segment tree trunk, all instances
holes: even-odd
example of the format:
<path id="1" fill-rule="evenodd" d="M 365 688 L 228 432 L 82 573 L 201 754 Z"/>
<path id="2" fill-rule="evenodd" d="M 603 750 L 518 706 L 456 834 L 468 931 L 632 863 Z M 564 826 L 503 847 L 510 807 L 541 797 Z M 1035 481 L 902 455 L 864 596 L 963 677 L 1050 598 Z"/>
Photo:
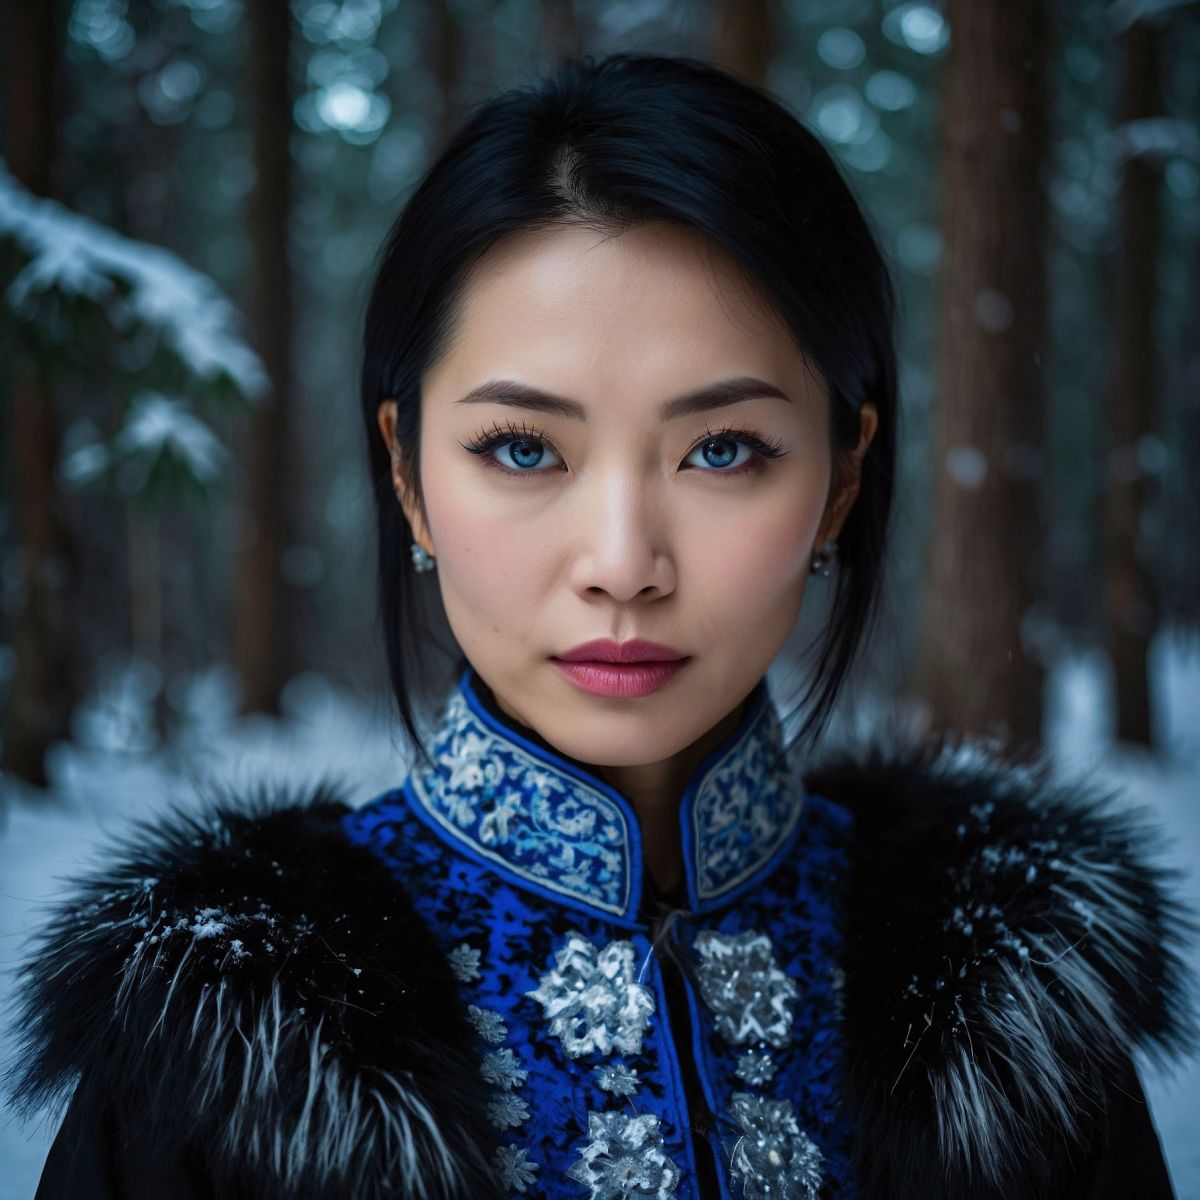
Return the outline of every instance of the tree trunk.
<path id="1" fill-rule="evenodd" d="M 14 538 L 10 561 L 14 564 L 16 603 L 9 602 L 14 662 L 5 709 L 1 769 L 41 787 L 47 784 L 45 754 L 52 741 L 69 736 L 69 718 L 78 699 L 83 673 L 72 652 L 81 642 L 76 635 L 78 556 L 64 517 L 55 474 L 61 448 L 51 383 L 45 371 L 22 355 L 14 364 L 7 436 Z M 51 169 L 56 147 L 58 107 L 58 71 L 56 5 L 48 3 L 10 5 L 6 22 L 6 104 L 8 123 L 8 168 L 27 189 L 43 197 L 51 193 Z"/>
<path id="2" fill-rule="evenodd" d="M 932 522 L 916 688 L 934 726 L 1036 742 L 1041 733 L 1043 673 L 1030 621 L 1038 598 L 1042 538 L 1043 384 L 1042 349 L 1045 337 L 1044 201 L 1039 176 L 1045 141 L 1044 63 L 1046 27 L 1040 0 L 949 0 L 952 45 L 944 65 L 942 104 L 942 223 L 944 247 L 938 304 Z"/>
<path id="3" fill-rule="evenodd" d="M 714 13 L 713 59 L 718 65 L 756 86 L 764 86 L 773 50 L 774 21 L 773 0 L 718 0 Z"/>
<path id="4" fill-rule="evenodd" d="M 252 126 L 256 179 L 248 214 L 252 251 L 250 291 L 251 324 L 256 347 L 264 362 L 273 387 L 267 403 L 252 414 L 244 462 L 246 474 L 245 530 L 238 556 L 235 653 L 242 690 L 242 712 L 279 713 L 279 692 L 295 664 L 294 614 L 289 607 L 280 563 L 288 541 L 288 513 L 295 503 L 290 471 L 292 286 L 286 238 L 290 211 L 292 102 L 290 79 L 291 20 L 288 0 L 256 0 L 247 7 Z"/>
<path id="5" fill-rule="evenodd" d="M 575 0 L 541 0 L 539 10 L 542 45 L 550 62 L 556 65 L 563 57 L 581 54 L 582 43 L 577 14 Z"/>
<path id="6" fill-rule="evenodd" d="M 439 107 L 433 126 L 433 155 L 440 153 L 457 126 L 460 116 L 458 97 L 459 82 L 466 48 L 462 29 L 448 0 L 435 0 L 430 9 L 431 28 L 430 51 L 435 89 Z"/>
<path id="7" fill-rule="evenodd" d="M 1118 739 L 1149 746 L 1152 740 L 1152 714 L 1147 662 L 1148 647 L 1158 622 L 1158 601 L 1154 580 L 1146 566 L 1142 520 L 1151 487 L 1138 445 L 1156 429 L 1157 400 L 1153 326 L 1156 266 L 1160 228 L 1161 164 L 1132 154 L 1125 162 L 1121 201 L 1121 244 L 1118 253 L 1116 297 L 1116 361 L 1109 403 L 1109 444 L 1104 539 L 1105 557 L 1104 605 L 1107 647 L 1114 667 Z M 1125 122 L 1156 116 L 1160 110 L 1156 66 L 1156 31 L 1144 22 L 1136 22 L 1124 36 L 1125 76 L 1121 120 Z"/>

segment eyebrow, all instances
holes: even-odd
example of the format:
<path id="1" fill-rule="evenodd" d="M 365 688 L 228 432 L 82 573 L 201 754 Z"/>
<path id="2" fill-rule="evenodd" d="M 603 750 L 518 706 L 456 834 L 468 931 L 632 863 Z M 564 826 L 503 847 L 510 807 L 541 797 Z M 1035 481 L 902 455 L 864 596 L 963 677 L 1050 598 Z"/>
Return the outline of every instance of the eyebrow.
<path id="1" fill-rule="evenodd" d="M 664 402 L 659 409 L 661 420 L 668 420 L 728 406 L 753 398 L 777 398 L 790 403 L 789 397 L 775 385 L 751 376 L 739 376 L 712 383 Z M 530 385 L 507 380 L 493 380 L 474 388 L 456 402 L 460 404 L 493 403 L 580 420 L 586 419 L 586 409 L 579 402 L 549 393 Z"/>

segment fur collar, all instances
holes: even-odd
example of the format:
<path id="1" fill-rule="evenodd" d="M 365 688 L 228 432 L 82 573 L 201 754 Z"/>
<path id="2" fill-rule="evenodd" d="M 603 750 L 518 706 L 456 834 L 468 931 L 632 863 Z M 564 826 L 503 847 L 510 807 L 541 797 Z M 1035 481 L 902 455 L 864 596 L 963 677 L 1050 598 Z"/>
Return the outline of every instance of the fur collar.
<path id="1" fill-rule="evenodd" d="M 338 822 L 348 808 L 323 784 L 298 794 L 262 787 L 254 796 L 216 797 L 199 817 L 174 812 L 154 825 L 141 823 L 110 856 L 111 870 L 83 882 L 56 911 L 25 967 L 18 1021 L 24 1052 L 10 1072 L 14 1106 L 25 1113 L 66 1096 L 81 1073 L 105 1093 L 140 1096 L 145 1123 L 167 1143 L 188 1136 L 210 1148 L 210 1169 L 267 1197 L 489 1196 L 495 1193 L 484 1153 L 491 1136 L 478 1110 L 474 1037 L 456 1002 L 454 981 L 427 932 L 375 855 L 346 841 Z M 967 746 L 939 745 L 849 753 L 805 774 L 807 789 L 847 804 L 856 814 L 843 985 L 848 1103 L 857 1128 L 856 1170 L 865 1198 L 1046 1196 L 1103 1125 L 1105 1088 L 1132 1047 L 1167 1058 L 1195 1042 L 1182 954 L 1189 919 L 1169 897 L 1169 874 L 1155 864 L 1152 827 L 1088 789 L 1054 782 L 1047 770 L 994 761 Z"/>
<path id="2" fill-rule="evenodd" d="M 1196 1048 L 1195 989 L 1184 957 L 1195 919 L 1171 894 L 1176 873 L 1157 864 L 1158 832 L 1145 815 L 1117 805 L 1098 787 L 1057 781 L 1045 761 L 1022 766 L 993 757 L 980 743 L 944 737 L 907 749 L 874 747 L 827 762 L 806 779 L 811 790 L 843 801 L 856 812 L 844 971 L 849 1101 L 856 1120 L 856 1174 L 867 1197 L 1038 1197 L 1063 1195 L 1063 1183 L 1104 1128 L 1107 1089 L 1117 1082 L 1134 1048 L 1161 1062 Z"/>

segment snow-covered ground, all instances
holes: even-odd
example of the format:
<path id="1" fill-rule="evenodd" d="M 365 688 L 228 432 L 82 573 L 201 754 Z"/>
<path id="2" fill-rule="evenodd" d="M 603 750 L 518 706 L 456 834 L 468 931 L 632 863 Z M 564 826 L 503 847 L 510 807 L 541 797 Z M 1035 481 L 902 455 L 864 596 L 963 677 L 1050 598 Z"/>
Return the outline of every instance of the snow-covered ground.
<path id="1" fill-rule="evenodd" d="M 342 781 L 348 802 L 361 803 L 403 779 L 407 764 L 385 702 L 368 705 L 332 690 L 318 677 L 302 676 L 288 686 L 283 720 L 233 719 L 228 682 L 219 670 L 201 676 L 179 702 L 191 716 L 185 732 L 167 751 L 153 751 L 145 726 L 146 677 L 132 670 L 79 718 L 75 743 L 60 746 L 52 764 L 53 792 L 49 798 L 10 784 L 0 798 L 0 1019 L 7 1034 L 13 973 L 30 930 L 40 922 L 43 903 L 62 893 L 66 881 L 97 862 L 97 849 L 124 829 L 129 818 L 150 813 L 170 802 L 188 803 L 204 779 L 309 783 L 317 777 Z M 1049 682 L 1048 732 L 1057 756 L 1067 771 L 1098 776 L 1122 788 L 1129 800 L 1152 809 L 1165 830 L 1165 855 L 1181 868 L 1180 891 L 1200 910 L 1200 636 L 1161 638 L 1155 648 L 1155 682 L 1165 751 L 1156 757 L 1112 748 L 1109 685 L 1103 656 L 1084 655 L 1065 660 Z M 1143 1079 L 1180 1200 L 1200 1200 L 1200 1060 L 1194 1060 L 1168 1078 L 1143 1065 Z M 0 1200 L 30 1200 L 55 1128 L 45 1119 L 23 1127 L 0 1107 Z M 0 1063 L 8 1062 L 13 1048 L 0 1035 Z M 1200 970 L 1200 944 L 1191 956 Z"/>

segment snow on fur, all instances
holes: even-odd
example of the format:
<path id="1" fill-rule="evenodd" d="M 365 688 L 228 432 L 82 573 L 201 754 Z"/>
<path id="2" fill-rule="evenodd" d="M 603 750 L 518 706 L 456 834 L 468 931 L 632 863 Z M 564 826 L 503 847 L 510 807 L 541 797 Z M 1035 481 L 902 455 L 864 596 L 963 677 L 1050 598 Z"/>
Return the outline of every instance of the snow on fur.
<path id="1" fill-rule="evenodd" d="M 485 1157 L 487 1126 L 471 1102 L 479 1072 L 448 968 L 399 887 L 374 856 L 346 841 L 338 820 L 348 809 L 322 784 L 297 797 L 268 794 L 136 826 L 138 831 L 108 857 L 115 867 L 82 883 L 56 910 L 23 974 L 18 1029 L 24 1052 L 10 1072 L 14 1105 L 28 1114 L 47 1102 L 62 1105 L 81 1076 L 102 1095 L 130 1097 L 138 1117 L 164 1145 L 202 1144 L 216 1175 L 264 1197 L 477 1197 L 495 1192 Z"/>
<path id="2" fill-rule="evenodd" d="M 809 789 L 845 801 L 855 812 L 856 838 L 845 965 L 848 1095 L 858 1121 L 858 1169 L 866 1194 L 916 1198 L 928 1184 L 930 1164 L 941 1163 L 948 1194 L 963 1198 L 1054 1195 L 1055 1182 L 1103 1131 L 1108 1089 L 1119 1086 L 1133 1049 L 1164 1060 L 1197 1047 L 1193 980 L 1182 956 L 1196 922 L 1171 893 L 1176 873 L 1156 864 L 1162 853 L 1154 827 L 1138 811 L 1118 809 L 1101 789 L 1055 778 L 1046 762 L 1007 763 L 985 744 L 947 736 L 923 744 L 861 747 L 808 772 Z"/>

